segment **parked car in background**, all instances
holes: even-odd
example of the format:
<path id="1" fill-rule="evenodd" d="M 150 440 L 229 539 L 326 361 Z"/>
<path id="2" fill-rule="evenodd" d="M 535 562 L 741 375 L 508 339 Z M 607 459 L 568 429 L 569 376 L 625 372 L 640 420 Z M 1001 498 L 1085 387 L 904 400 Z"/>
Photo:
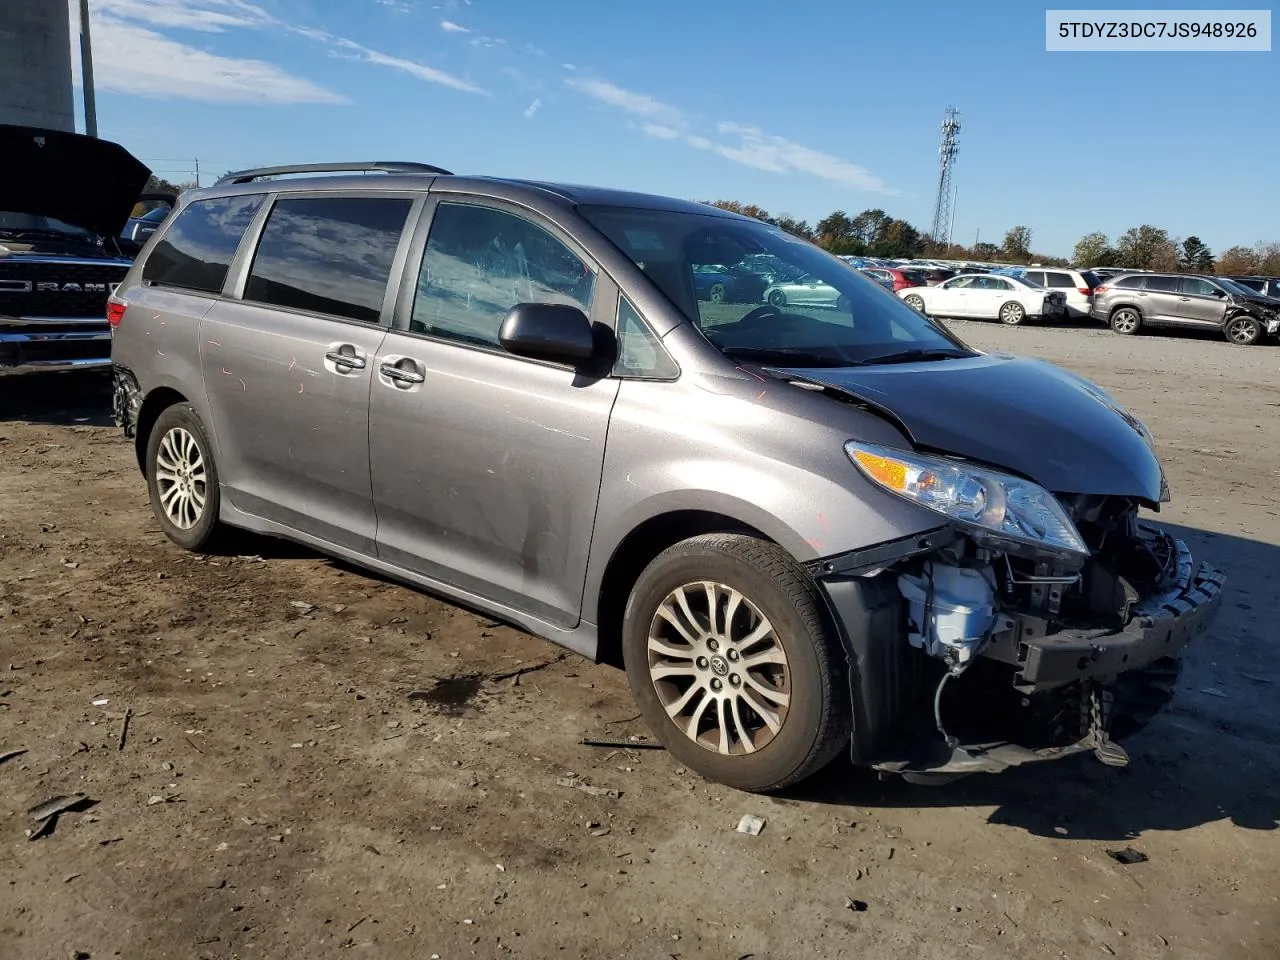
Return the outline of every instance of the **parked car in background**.
<path id="1" fill-rule="evenodd" d="M 1114 332 L 1133 336 L 1146 327 L 1166 327 L 1217 330 L 1230 342 L 1240 345 L 1256 344 L 1265 334 L 1276 334 L 1280 329 L 1280 303 L 1226 278 L 1172 274 L 1141 273 L 1123 275 L 1109 279 L 1095 289 L 1092 313 L 1095 319 L 1108 323 Z"/>
<path id="2" fill-rule="evenodd" d="M 882 282 L 887 281 L 895 293 L 907 288 L 927 285 L 927 280 L 925 275 L 922 271 L 897 268 L 879 267 L 867 267 L 862 270 L 876 280 Z"/>
<path id="3" fill-rule="evenodd" d="M 241 172 L 184 196 L 110 301 L 117 420 L 133 442 L 158 527 L 178 546 L 204 552 L 230 525 L 294 540 L 497 617 L 593 659 L 621 658 L 639 712 L 679 765 L 736 788 L 770 792 L 800 781 L 841 755 L 887 774 L 943 779 L 1090 752 L 1114 767 L 1129 762 L 1110 725 L 1133 732 L 1168 698 L 1180 650 L 1206 631 L 1221 605 L 1223 574 L 1193 561 L 1187 544 L 1139 517 L 1169 498 L 1150 432 L 1095 384 L 1040 360 L 982 353 L 879 290 L 840 260 L 761 222 L 686 201 L 597 188 L 456 175 L 425 165 L 335 164 Z M 693 267 L 736 264 L 763 249 L 808 279 L 794 288 L 823 307 L 709 304 L 694 297 Z"/>
<path id="4" fill-rule="evenodd" d="M 0 302 L 0 375 L 109 367 L 110 361 L 110 332 L 107 320 L 107 299 L 112 289 L 124 278 L 132 259 L 119 236 L 150 175 L 148 168 L 117 144 L 92 137 L 40 128 L 0 124 Z"/>
<path id="5" fill-rule="evenodd" d="M 893 281 L 886 271 L 875 270 L 864 268 L 860 271 L 885 289 L 891 293 L 896 293 Z"/>
<path id="6" fill-rule="evenodd" d="M 1081 318 L 1090 318 L 1093 292 L 1101 280 L 1090 271 L 1081 271 L 1068 268 L 1016 267 L 994 271 L 998 274 L 1016 276 L 1051 290 L 1061 290 L 1066 298 L 1068 317 Z"/>
<path id="7" fill-rule="evenodd" d="M 772 284 L 764 291 L 763 300 L 774 307 L 781 308 L 789 305 L 827 307 L 844 309 L 845 297 L 843 293 L 814 274 L 802 274 L 794 280 Z"/>
<path id="8" fill-rule="evenodd" d="M 177 195 L 146 193 L 139 198 L 139 204 L 151 205 L 149 209 L 137 216 L 130 217 L 120 235 L 122 247 L 131 248 L 135 255 L 163 222 L 176 203 Z"/>
<path id="9" fill-rule="evenodd" d="M 1264 296 L 1280 300 L 1280 278 L 1251 276 L 1234 276 L 1229 278 L 1237 283 L 1255 291 Z"/>
<path id="10" fill-rule="evenodd" d="M 965 274 L 948 280 L 937 286 L 902 290 L 897 293 L 908 305 L 929 316 L 980 319 L 996 319 L 1007 325 L 1019 325 L 1030 319 L 1058 320 L 1066 315 L 1066 300 L 1063 291 L 1050 291 L 1020 277 Z"/>

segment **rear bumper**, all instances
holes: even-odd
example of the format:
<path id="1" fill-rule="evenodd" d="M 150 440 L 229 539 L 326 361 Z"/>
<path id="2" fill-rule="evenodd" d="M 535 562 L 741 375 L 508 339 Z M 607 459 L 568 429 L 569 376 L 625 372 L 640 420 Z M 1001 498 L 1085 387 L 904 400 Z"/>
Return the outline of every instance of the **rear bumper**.
<path id="1" fill-rule="evenodd" d="M 111 340 L 110 329 L 104 321 L 71 325 L 71 321 L 65 326 L 19 322 L 9 325 L 0 323 L 0 376 L 19 375 L 29 373 L 101 369 L 110 368 Z"/>

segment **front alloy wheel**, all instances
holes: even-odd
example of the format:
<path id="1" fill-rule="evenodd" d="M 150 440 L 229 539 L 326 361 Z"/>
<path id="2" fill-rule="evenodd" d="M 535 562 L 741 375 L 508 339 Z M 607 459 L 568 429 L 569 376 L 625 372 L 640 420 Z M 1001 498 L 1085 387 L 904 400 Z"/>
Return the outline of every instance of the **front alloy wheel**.
<path id="1" fill-rule="evenodd" d="M 772 791 L 791 785 L 818 771 L 848 744 L 853 720 L 843 652 L 830 626 L 818 588 L 808 573 L 777 545 L 743 535 L 711 534 L 679 542 L 655 558 L 638 577 L 628 602 L 623 625 L 623 655 L 630 686 L 646 722 L 678 762 L 708 778 L 745 791 Z"/>
<path id="2" fill-rule="evenodd" d="M 712 283 L 709 292 L 709 298 L 711 302 L 720 303 L 725 301 L 726 297 L 726 289 L 724 283 L 720 282 Z"/>
<path id="3" fill-rule="evenodd" d="M 1247 315 L 1240 315 L 1229 321 L 1225 329 L 1226 338 L 1233 344 L 1245 346 L 1256 344 L 1262 335 L 1262 327 L 1255 317 Z"/>

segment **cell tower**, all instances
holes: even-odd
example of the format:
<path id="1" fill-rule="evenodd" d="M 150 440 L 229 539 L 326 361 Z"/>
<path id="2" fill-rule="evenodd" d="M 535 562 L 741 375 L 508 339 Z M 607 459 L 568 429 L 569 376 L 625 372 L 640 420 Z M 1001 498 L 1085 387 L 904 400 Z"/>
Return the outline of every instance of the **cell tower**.
<path id="1" fill-rule="evenodd" d="M 938 188 L 932 230 L 932 236 L 935 243 L 942 246 L 950 242 L 953 201 L 952 173 L 958 149 L 959 134 L 961 127 L 958 110 L 953 107 L 947 107 L 941 126 L 942 135 L 939 150 L 940 166 Z"/>

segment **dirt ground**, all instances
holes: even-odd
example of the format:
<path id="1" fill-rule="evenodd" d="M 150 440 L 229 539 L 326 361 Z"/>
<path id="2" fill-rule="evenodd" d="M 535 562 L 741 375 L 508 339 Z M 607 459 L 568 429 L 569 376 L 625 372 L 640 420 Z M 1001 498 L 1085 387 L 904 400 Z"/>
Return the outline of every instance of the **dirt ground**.
<path id="1" fill-rule="evenodd" d="M 680 769 L 663 751 L 586 748 L 580 737 L 643 735 L 621 674 L 425 596 L 285 544 L 246 539 L 243 556 L 195 557 L 170 546 L 151 517 L 131 448 L 108 422 L 105 389 L 95 380 L 0 381 L 0 752 L 27 750 L 0 763 L 0 958 L 197 958 L 462 957 L 793 958 L 1275 958 L 1280 956 L 1280 593 L 1274 585 L 1280 538 L 1280 346 L 1237 348 L 1211 337 L 1118 337 L 1104 331 L 955 324 L 975 345 L 1041 355 L 1096 379 L 1152 426 L 1175 494 L 1164 515 L 1202 555 L 1229 569 L 1231 585 L 1214 634 L 1194 647 L 1175 704 L 1130 745 L 1134 765 L 1118 772 L 1087 758 L 934 788 L 880 781 L 843 763 L 785 797 L 764 799 L 721 788 Z M 29 807 L 77 791 L 89 800 L 33 841 Z M 733 830 L 746 812 L 767 820 L 756 838 Z M 1121 866 L 1106 852 L 1129 846 L 1150 860 Z"/>

